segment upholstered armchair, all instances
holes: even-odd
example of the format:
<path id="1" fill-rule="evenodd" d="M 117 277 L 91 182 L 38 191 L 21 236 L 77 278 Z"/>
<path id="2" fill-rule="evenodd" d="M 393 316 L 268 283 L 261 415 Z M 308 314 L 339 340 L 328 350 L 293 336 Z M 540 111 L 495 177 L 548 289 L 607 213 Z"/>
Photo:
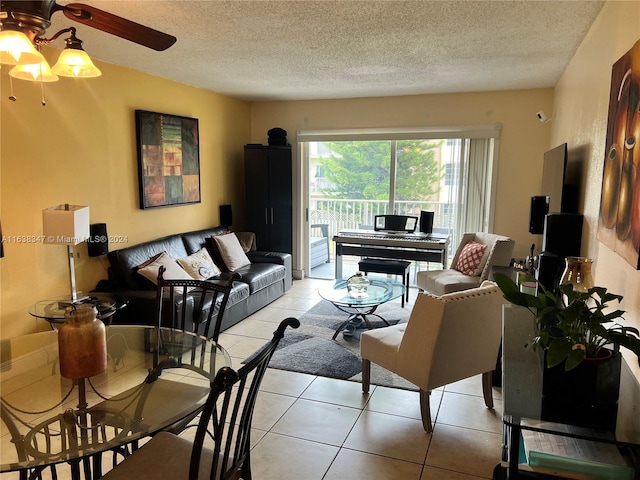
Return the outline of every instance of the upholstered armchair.
<path id="1" fill-rule="evenodd" d="M 464 234 L 451 263 L 451 268 L 446 269 L 418 272 L 416 276 L 416 283 L 419 289 L 437 295 L 442 295 L 471 288 L 478 287 L 483 281 L 487 279 L 493 266 L 508 266 L 511 261 L 515 242 L 509 237 L 482 232 Z"/>
<path id="2" fill-rule="evenodd" d="M 366 331 L 361 336 L 362 376 L 362 387 L 364 394 L 369 391 L 371 361 L 420 387 L 420 403 L 423 426 L 428 433 L 432 432 L 429 401 L 430 392 L 435 388 L 482 373 L 482 384 L 485 404 L 489 408 L 493 408 L 491 373 L 494 369 L 501 340 L 502 306 L 505 301 L 498 287 L 492 282 L 486 281 L 479 287 L 438 297 L 427 293 L 419 293 L 407 323 Z"/>

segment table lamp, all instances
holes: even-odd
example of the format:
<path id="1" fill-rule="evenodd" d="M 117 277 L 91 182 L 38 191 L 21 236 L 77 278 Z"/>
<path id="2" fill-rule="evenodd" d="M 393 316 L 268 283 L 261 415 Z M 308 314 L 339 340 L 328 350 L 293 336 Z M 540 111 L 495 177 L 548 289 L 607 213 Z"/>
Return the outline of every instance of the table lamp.
<path id="1" fill-rule="evenodd" d="M 43 210 L 43 229 L 44 243 L 51 244 L 60 244 L 68 246 L 69 269 L 71 289 L 71 303 L 75 303 L 81 300 L 78 296 L 76 289 L 74 258 L 73 246 L 78 244 L 87 240 L 90 235 L 89 210 L 89 206 L 82 206 L 65 204 L 51 207 Z"/>

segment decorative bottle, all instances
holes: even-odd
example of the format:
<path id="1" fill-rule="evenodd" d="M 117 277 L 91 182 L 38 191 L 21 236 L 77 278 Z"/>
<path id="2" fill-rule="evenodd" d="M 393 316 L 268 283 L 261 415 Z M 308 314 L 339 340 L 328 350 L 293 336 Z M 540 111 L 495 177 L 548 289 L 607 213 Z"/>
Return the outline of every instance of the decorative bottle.
<path id="1" fill-rule="evenodd" d="M 95 306 L 88 304 L 78 304 L 65 308 L 65 322 L 58 327 L 58 337 L 60 372 L 63 377 L 73 379 L 87 378 L 104 372 L 107 367 L 106 329 L 104 323 L 96 318 L 97 312 Z"/>
<path id="2" fill-rule="evenodd" d="M 356 274 L 348 278 L 346 283 L 347 287 L 348 295 L 354 298 L 364 298 L 368 296 L 367 289 L 370 283 L 369 279 L 360 272 L 356 272 Z"/>

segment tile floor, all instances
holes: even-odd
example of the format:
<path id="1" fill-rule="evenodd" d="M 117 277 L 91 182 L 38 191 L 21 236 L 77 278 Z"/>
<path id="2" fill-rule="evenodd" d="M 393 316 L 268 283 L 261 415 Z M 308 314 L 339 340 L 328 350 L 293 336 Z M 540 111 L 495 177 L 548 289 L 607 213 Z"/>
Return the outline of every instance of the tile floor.
<path id="1" fill-rule="evenodd" d="M 431 394 L 431 414 L 435 424 L 433 434 L 429 435 L 422 429 L 417 392 L 374 386 L 368 395 L 362 395 L 360 383 L 326 378 L 268 368 L 256 405 L 253 422 L 251 463 L 254 480 L 378 480 L 387 479 L 418 480 L 456 480 L 491 479 L 494 466 L 500 461 L 502 433 L 500 389 L 494 389 L 495 410 L 488 410 L 483 404 L 480 376 L 445 386 Z M 289 315 L 298 318 L 320 300 L 317 291 L 327 280 L 305 279 L 295 282 L 291 290 L 281 298 L 222 334 L 219 341 L 230 353 L 234 368 L 271 338 L 276 325 Z M 69 479 L 67 465 L 58 465 L 58 479 Z M 17 478 L 17 473 L 2 474 L 2 480 Z M 105 461 L 104 466 L 107 471 L 110 461 Z M 416 292 L 413 288 L 410 296 L 415 298 Z M 47 470 L 43 478 L 50 478 Z M 411 302 L 404 308 L 411 308 Z"/>
<path id="2" fill-rule="evenodd" d="M 422 429 L 417 392 L 374 386 L 368 395 L 362 395 L 360 383 L 338 380 L 291 372 L 269 369 L 264 378 L 253 420 L 253 447 L 251 461 L 254 480 L 312 480 L 316 479 L 351 480 L 405 479 L 410 480 L 466 480 L 492 477 L 493 468 L 500 460 L 502 434 L 500 389 L 494 389 L 495 410 L 486 409 L 483 402 L 480 376 L 452 384 L 433 392 L 431 398 L 431 412 L 435 425 L 433 434 L 429 435 Z M 316 291 L 326 280 L 303 279 L 295 282 L 291 290 L 283 297 L 222 334 L 220 340 L 232 357 L 234 368 L 272 336 L 275 325 L 288 316 L 298 317 L 321 300 Z M 415 298 L 416 291 L 412 290 L 410 295 Z"/>

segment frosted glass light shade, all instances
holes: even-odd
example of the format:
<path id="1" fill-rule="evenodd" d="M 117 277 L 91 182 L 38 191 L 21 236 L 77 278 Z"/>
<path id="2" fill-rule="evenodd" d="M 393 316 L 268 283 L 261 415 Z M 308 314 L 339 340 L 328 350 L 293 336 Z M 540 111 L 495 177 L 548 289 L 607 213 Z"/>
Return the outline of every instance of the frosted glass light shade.
<path id="1" fill-rule="evenodd" d="M 44 61 L 38 64 L 17 65 L 10 70 L 9 73 L 12 77 L 19 79 L 31 81 L 54 82 L 59 80 L 59 77 L 52 72 L 50 67 L 46 61 Z"/>
<path id="2" fill-rule="evenodd" d="M 33 44 L 25 34 L 16 30 L 4 30 L 0 32 L 0 64 L 16 65 L 37 64 L 45 60 L 42 54 L 38 52 Z"/>
<path id="3" fill-rule="evenodd" d="M 57 75 L 69 77 L 82 78 L 91 78 L 101 76 L 101 72 L 93 63 L 89 56 L 84 50 L 72 48 L 67 48 L 62 51 L 57 62 L 52 68 L 52 72 Z"/>
<path id="4" fill-rule="evenodd" d="M 43 210 L 43 227 L 44 243 L 53 244 L 75 245 L 87 240 L 90 236 L 89 206 L 67 205 L 57 205 Z"/>

